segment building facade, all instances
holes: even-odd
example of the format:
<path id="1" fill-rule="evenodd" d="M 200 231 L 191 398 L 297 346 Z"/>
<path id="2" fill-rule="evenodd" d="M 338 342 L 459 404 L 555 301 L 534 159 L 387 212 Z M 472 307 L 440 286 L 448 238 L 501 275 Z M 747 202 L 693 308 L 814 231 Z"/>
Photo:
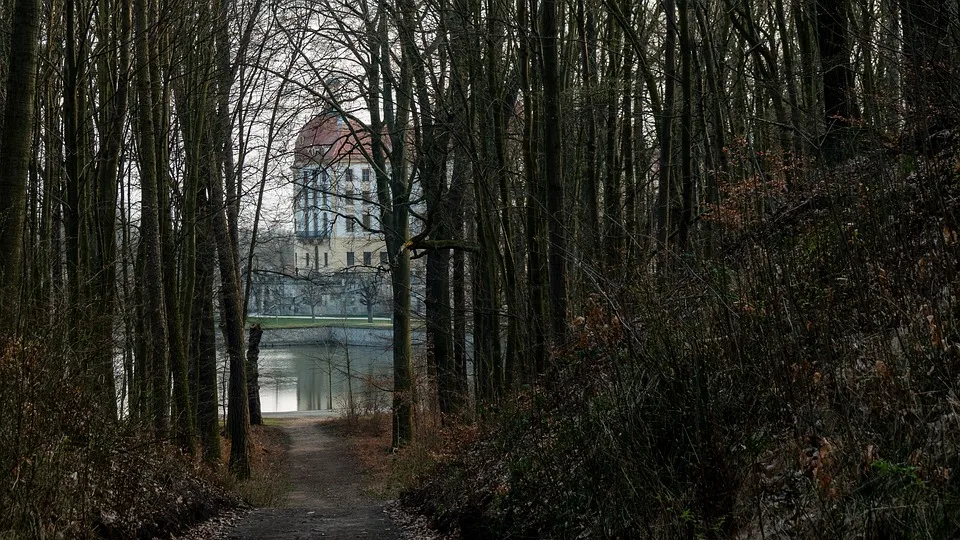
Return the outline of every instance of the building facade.
<path id="1" fill-rule="evenodd" d="M 350 125 L 340 115 L 325 113 L 315 117 L 301 130 L 296 143 L 294 164 L 292 168 L 294 183 L 294 228 L 296 240 L 296 270 L 302 273 L 352 270 L 363 271 L 385 270 L 388 266 L 388 257 L 380 229 L 379 212 L 376 202 L 376 188 L 372 165 L 367 161 L 368 148 L 362 148 L 363 138 L 359 126 Z"/>
<path id="2" fill-rule="evenodd" d="M 391 316 L 391 297 L 388 254 L 380 226 L 380 213 L 376 191 L 376 180 L 361 126 L 350 123 L 335 113 L 327 112 L 315 116 L 301 129 L 295 142 L 294 162 L 291 168 L 293 234 L 291 242 L 285 242 L 282 268 L 260 264 L 253 269 L 250 310 L 253 314 L 271 316 Z M 412 308 L 415 314 L 423 310 L 423 267 L 414 263 L 411 274 Z"/>

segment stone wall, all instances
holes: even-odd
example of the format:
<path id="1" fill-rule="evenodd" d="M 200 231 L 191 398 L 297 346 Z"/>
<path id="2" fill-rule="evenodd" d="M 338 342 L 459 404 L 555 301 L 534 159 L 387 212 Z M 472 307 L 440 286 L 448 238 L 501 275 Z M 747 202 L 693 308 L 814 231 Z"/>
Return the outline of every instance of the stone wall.
<path id="1" fill-rule="evenodd" d="M 261 343 L 262 348 L 309 344 L 328 342 L 351 345 L 385 347 L 390 345 L 392 341 L 392 328 L 355 328 L 333 327 L 317 327 L 314 328 L 265 329 Z M 424 337 L 423 331 L 416 330 L 412 332 L 412 339 L 415 347 L 423 343 Z"/>

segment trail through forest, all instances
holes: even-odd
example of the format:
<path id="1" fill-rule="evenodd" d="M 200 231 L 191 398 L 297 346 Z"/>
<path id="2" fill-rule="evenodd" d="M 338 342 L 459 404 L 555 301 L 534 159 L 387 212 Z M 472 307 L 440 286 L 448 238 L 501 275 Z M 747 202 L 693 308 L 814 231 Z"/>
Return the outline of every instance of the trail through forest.
<path id="1" fill-rule="evenodd" d="M 290 435 L 290 448 L 287 461 L 288 475 L 293 486 L 281 508 L 259 508 L 249 513 L 233 527 L 223 531 L 221 538 L 238 539 L 374 538 L 383 539 L 399 539 L 399 529 L 384 512 L 384 505 L 364 495 L 361 488 L 362 471 L 343 441 L 334 434 L 332 428 L 316 418 L 284 419 L 282 426 Z"/>

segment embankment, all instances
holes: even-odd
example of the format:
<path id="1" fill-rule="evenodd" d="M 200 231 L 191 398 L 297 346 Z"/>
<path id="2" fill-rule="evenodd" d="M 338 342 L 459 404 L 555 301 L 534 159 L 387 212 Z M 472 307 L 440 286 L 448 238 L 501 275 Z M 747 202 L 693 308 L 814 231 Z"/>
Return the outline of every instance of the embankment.
<path id="1" fill-rule="evenodd" d="M 389 345 L 392 341 L 393 332 L 391 328 L 367 328 L 333 327 L 327 326 L 325 327 L 301 328 L 288 328 L 264 329 L 263 338 L 261 344 L 261 348 L 280 347 L 296 345 L 323 343 L 344 344 L 354 346 L 382 346 Z M 424 331 L 414 330 L 411 335 L 414 345 L 424 342 Z"/>

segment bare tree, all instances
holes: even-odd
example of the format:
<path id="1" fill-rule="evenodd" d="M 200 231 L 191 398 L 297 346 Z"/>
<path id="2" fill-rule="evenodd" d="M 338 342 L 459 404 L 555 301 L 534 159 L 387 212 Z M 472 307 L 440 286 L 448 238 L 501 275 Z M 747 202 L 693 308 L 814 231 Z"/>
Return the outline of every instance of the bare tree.
<path id="1" fill-rule="evenodd" d="M 14 6 L 9 63 L 6 81 L 6 98 L 3 113 L 3 131 L 0 135 L 0 152 L 8 162 L 0 171 L 0 189 L 5 194 L 0 203 L 0 298 L 2 313 L 13 316 L 18 305 L 18 286 L 22 271 L 23 235 L 26 191 L 31 139 L 33 133 L 38 39 L 39 2 L 35 0 L 17 0 Z M 16 319 L 4 317 L 0 320 L 2 325 L 15 324 Z"/>

